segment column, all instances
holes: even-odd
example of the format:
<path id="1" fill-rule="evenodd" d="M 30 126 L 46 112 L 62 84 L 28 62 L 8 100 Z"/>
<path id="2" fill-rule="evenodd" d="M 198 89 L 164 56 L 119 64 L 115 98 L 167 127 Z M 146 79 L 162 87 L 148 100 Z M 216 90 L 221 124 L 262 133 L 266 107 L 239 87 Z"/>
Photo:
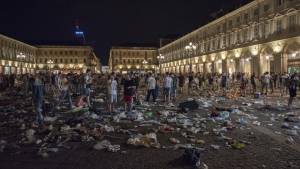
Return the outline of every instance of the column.
<path id="1" fill-rule="evenodd" d="M 252 56 L 251 63 L 251 73 L 255 73 L 256 76 L 259 76 L 263 73 L 261 72 L 260 71 L 260 61 L 259 56 Z"/>
<path id="2" fill-rule="evenodd" d="M 203 64 L 203 73 L 206 74 L 207 73 L 207 69 L 206 71 L 207 67 L 206 69 L 207 65 L 205 61 Z"/>
<path id="3" fill-rule="evenodd" d="M 211 61 L 211 72 L 214 73 L 216 72 L 215 67 L 216 67 L 215 62 L 214 60 L 212 63 Z"/>
<path id="4" fill-rule="evenodd" d="M 228 63 L 227 59 L 223 59 L 225 60 L 222 60 L 222 73 L 228 73 L 228 68 L 227 61 Z"/>
<path id="5" fill-rule="evenodd" d="M 241 72 L 240 65 L 240 58 L 235 58 L 235 72 Z"/>
<path id="6" fill-rule="evenodd" d="M 278 53 L 275 53 L 274 56 L 274 68 L 273 68 L 275 73 L 283 73 L 289 71 L 287 70 L 288 64 L 288 59 L 287 55 L 286 55 L 282 52 Z"/>

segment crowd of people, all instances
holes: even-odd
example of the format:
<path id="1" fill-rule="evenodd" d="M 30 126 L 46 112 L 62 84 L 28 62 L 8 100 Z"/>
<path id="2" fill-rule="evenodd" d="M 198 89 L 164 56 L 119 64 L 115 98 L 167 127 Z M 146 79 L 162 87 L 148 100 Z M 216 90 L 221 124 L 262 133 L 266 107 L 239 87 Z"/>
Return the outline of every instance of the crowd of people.
<path id="1" fill-rule="evenodd" d="M 278 94 L 281 96 L 289 95 L 288 107 L 290 107 L 294 99 L 297 95 L 297 88 L 299 85 L 299 75 L 295 73 L 291 74 L 286 73 L 278 74 L 266 72 L 261 76 L 251 75 L 243 73 L 224 74 L 212 73 L 205 74 L 199 73 L 180 74 L 170 73 L 161 74 L 147 73 L 132 73 L 122 74 L 112 73 L 107 75 L 99 74 L 92 74 L 91 70 L 87 70 L 86 72 L 81 74 L 71 73 L 67 74 L 59 73 L 38 73 L 34 75 L 29 74 L 17 75 L 4 75 L 0 74 L 0 90 L 2 91 L 13 88 L 18 88 L 23 92 L 25 96 L 32 96 L 32 101 L 37 115 L 36 124 L 38 126 L 43 125 L 43 104 L 46 97 L 52 97 L 55 103 L 55 108 L 59 111 L 62 104 L 65 102 L 69 109 L 82 106 L 88 107 L 92 107 L 91 96 L 91 92 L 104 92 L 95 90 L 95 88 L 102 87 L 106 92 L 107 112 L 114 112 L 116 105 L 124 103 L 124 111 L 131 111 L 133 107 L 133 103 L 138 103 L 142 101 L 151 102 L 164 102 L 171 105 L 174 100 L 175 102 L 178 95 L 191 95 L 205 91 L 225 96 L 231 90 L 235 90 L 237 94 L 242 97 L 257 95 L 267 95 Z"/>

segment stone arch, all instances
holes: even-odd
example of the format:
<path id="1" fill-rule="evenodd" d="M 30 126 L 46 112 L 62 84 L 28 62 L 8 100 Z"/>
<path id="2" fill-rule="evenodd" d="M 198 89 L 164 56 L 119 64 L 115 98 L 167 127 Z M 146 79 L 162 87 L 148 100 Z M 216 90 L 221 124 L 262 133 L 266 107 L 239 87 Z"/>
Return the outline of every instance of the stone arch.
<path id="1" fill-rule="evenodd" d="M 291 73 L 294 72 L 300 72 L 300 43 L 294 40 L 287 43 L 283 50 L 283 56 L 287 61 L 285 62 L 287 62 L 286 66 L 287 66 L 286 70 Z"/>
<path id="2" fill-rule="evenodd" d="M 267 45 L 265 46 L 263 46 L 260 51 L 259 56 L 259 74 L 263 74 L 263 73 L 272 71 L 273 67 L 274 56 L 273 55 L 273 50 L 271 46 Z"/>

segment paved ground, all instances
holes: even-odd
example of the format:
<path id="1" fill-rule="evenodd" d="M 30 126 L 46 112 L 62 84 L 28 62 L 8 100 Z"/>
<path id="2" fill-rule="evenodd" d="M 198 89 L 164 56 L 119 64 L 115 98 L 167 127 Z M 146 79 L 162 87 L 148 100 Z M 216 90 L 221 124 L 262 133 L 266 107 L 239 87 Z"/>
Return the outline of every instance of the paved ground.
<path id="1" fill-rule="evenodd" d="M 201 160 L 211 169 L 273 169 L 300 168 L 300 155 L 299 122 L 300 110 L 297 110 L 298 102 L 294 110 L 288 111 L 285 106 L 286 98 L 272 97 L 265 99 L 239 98 L 235 100 L 224 99 L 223 97 L 204 98 L 199 96 L 194 96 L 195 99 L 200 99 L 200 109 L 183 114 L 194 123 L 192 127 L 201 129 L 196 134 L 190 131 L 191 126 L 185 127 L 176 123 L 167 122 L 167 120 L 178 115 L 171 115 L 164 117 L 157 115 L 161 110 L 175 109 L 169 106 L 145 105 L 140 107 L 149 110 L 139 110 L 144 113 L 153 112 L 152 116 L 145 120 L 160 120 L 161 125 L 156 124 L 141 126 L 142 122 L 132 122 L 124 119 L 119 122 L 113 122 L 110 116 L 98 113 L 99 117 L 93 120 L 89 118 L 81 119 L 76 115 L 63 114 L 60 118 L 65 120 L 48 123 L 55 127 L 61 127 L 66 123 L 72 127 L 71 123 L 83 125 L 79 130 L 72 130 L 72 139 L 59 148 L 57 145 L 58 140 L 65 138 L 67 134 L 58 134 L 47 141 L 47 148 L 58 148 L 58 152 L 48 152 L 49 157 L 43 158 L 37 153 L 41 146 L 35 143 L 31 144 L 26 143 L 26 131 L 31 128 L 30 124 L 34 119 L 34 113 L 32 113 L 30 101 L 20 97 L 10 98 L 5 94 L 0 102 L 1 109 L 0 118 L 0 141 L 5 139 L 6 143 L 0 142 L 0 169 L 125 169 L 189 169 L 194 167 L 183 159 L 184 149 L 173 149 L 177 146 L 169 142 L 170 137 L 178 138 L 182 145 L 192 144 L 191 139 L 200 139 L 206 142 L 201 144 L 194 144 L 194 147 L 205 148 L 201 155 Z M 127 134 L 129 132 L 145 134 L 155 132 L 162 148 L 148 148 L 141 146 L 126 145 L 126 141 L 135 134 Z M 106 138 L 113 144 L 119 144 L 122 149 L 116 153 L 108 152 L 104 150 L 94 150 L 93 145 Z M 100 132 L 99 136 L 93 136 L 93 140 L 83 139 L 85 135 L 89 137 L 96 123 L 106 124 L 114 127 L 115 132 Z M 210 118 L 213 107 L 222 108 L 234 108 L 239 112 L 230 112 L 228 117 L 221 119 Z M 235 149 L 230 146 L 234 140 L 246 144 L 244 149 Z M 162 132 L 158 128 L 163 124 L 173 127 L 176 131 Z M 293 118 L 295 122 L 287 122 L 289 130 L 281 127 L 287 117 Z M 44 140 L 49 131 L 45 133 L 38 133 L 34 135 Z M 177 103 L 187 98 L 187 96 L 181 96 Z M 25 129 L 21 129 L 23 123 L 27 124 Z M 212 105 L 207 106 L 203 105 L 204 102 Z M 290 134 L 291 130 L 298 132 Z M 219 148 L 212 147 L 217 144 Z M 104 107 L 103 103 L 98 105 Z"/>

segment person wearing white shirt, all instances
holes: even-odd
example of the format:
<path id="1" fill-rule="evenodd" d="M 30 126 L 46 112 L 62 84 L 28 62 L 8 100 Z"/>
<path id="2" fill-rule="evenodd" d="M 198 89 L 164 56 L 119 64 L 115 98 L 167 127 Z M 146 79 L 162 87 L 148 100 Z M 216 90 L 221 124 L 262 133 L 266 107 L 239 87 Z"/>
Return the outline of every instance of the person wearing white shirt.
<path id="1" fill-rule="evenodd" d="M 118 103 L 117 102 L 117 85 L 118 85 L 117 81 L 116 81 L 114 76 L 112 75 L 109 79 L 107 85 L 108 92 L 108 96 L 107 100 L 109 105 L 109 112 L 113 112 L 114 108 L 114 104 Z"/>
<path id="2" fill-rule="evenodd" d="M 164 100 L 168 102 L 170 102 L 170 94 L 173 80 L 170 76 L 169 73 L 166 73 L 166 76 L 164 80 Z"/>
<path id="3" fill-rule="evenodd" d="M 153 102 L 157 101 L 156 100 L 156 96 L 155 92 L 156 84 L 156 80 L 150 72 L 148 79 L 147 80 L 147 89 L 148 87 L 146 101 L 149 102 L 150 98 L 150 97 L 152 94 Z"/>

